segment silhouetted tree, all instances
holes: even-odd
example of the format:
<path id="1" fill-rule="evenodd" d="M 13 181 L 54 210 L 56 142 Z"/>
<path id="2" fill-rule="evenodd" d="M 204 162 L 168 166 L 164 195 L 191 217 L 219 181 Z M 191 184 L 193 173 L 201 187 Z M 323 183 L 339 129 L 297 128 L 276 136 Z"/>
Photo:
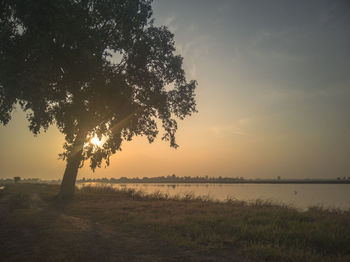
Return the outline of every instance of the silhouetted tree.
<path id="1" fill-rule="evenodd" d="M 173 34 L 165 27 L 158 27 L 153 24 L 151 0 L 62 0 L 58 1 L 42 0 L 1 0 L 0 5 L 0 121 L 6 125 L 11 118 L 11 112 L 18 104 L 27 114 L 30 130 L 36 135 L 54 123 L 65 136 L 64 152 L 60 156 L 67 162 L 61 186 L 60 196 L 64 198 L 73 196 L 78 169 L 90 158 L 90 168 L 100 167 L 104 159 L 108 166 L 110 156 L 120 149 L 123 140 L 129 141 L 136 135 L 145 135 L 151 143 L 158 134 L 158 124 L 162 125 L 164 132 L 162 139 L 170 142 L 170 146 L 176 147 L 175 134 L 177 127 L 176 117 L 182 119 L 196 111 L 194 93 L 196 81 L 187 82 L 182 67 L 182 57 L 175 54 Z M 91 138 L 95 135 L 104 139 L 103 145 L 99 147 L 91 143 Z"/>
<path id="2" fill-rule="evenodd" d="M 17 176 L 15 177 L 14 178 L 14 182 L 17 183 L 21 181 L 21 177 Z"/>

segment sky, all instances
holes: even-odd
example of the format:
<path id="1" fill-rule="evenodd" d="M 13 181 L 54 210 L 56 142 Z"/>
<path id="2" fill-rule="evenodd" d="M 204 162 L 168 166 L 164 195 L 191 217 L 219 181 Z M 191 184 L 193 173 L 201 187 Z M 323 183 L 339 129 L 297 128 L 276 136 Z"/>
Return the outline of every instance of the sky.
<path id="1" fill-rule="evenodd" d="M 184 57 L 184 67 L 188 80 L 194 79 L 198 81 L 196 97 L 199 112 L 179 123 L 177 137 L 178 149 L 174 149 L 159 138 L 150 145 L 144 136 L 123 144 L 122 151 L 112 156 L 110 167 L 103 167 L 93 173 L 87 166 L 79 170 L 78 178 L 167 176 L 173 174 L 180 176 L 215 176 L 257 178 L 334 178 L 350 175 L 350 60 L 350 5 L 348 1 L 276 1 L 236 1 L 156 0 L 153 4 L 155 25 L 166 25 L 175 35 L 177 53 Z M 26 178 L 33 177 L 45 179 L 62 179 L 65 163 L 57 155 L 63 151 L 64 136 L 53 126 L 35 138 L 29 131 L 24 113 L 19 108 L 14 111 L 12 121 L 6 126 L 0 126 L 0 178 L 19 176 Z"/>

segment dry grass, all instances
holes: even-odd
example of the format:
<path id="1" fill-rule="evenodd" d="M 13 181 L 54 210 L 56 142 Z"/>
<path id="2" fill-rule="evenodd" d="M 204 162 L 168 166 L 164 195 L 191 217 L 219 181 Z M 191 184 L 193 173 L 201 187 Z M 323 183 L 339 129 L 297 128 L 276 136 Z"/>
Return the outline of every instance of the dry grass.
<path id="1" fill-rule="evenodd" d="M 37 260 L 25 261 L 38 261 L 45 255 L 37 250 L 45 250 L 51 261 L 67 260 L 69 254 L 66 249 L 74 251 L 74 261 L 93 261 L 93 258 L 103 257 L 103 261 L 274 261 L 350 261 L 350 212 L 314 207 L 304 212 L 285 206 L 276 205 L 265 201 L 246 202 L 229 199 L 225 202 L 216 202 L 207 197 L 198 198 L 191 194 L 174 197 L 158 192 L 146 196 L 143 192 L 130 189 L 119 190 L 109 187 L 85 187 L 77 191 L 75 199 L 71 202 L 64 204 L 55 202 L 54 197 L 58 190 L 58 186 L 15 185 L 4 190 L 0 195 L 1 221 L 0 231 L 2 239 L 9 239 L 9 243 L 0 244 L 1 250 L 6 250 L 5 255 L 12 259 L 11 246 L 21 249 L 21 238 L 17 232 L 25 232 L 30 240 L 32 232 L 36 232 L 35 241 L 26 242 L 35 252 L 31 256 Z M 39 196 L 31 200 L 33 194 Z"/>

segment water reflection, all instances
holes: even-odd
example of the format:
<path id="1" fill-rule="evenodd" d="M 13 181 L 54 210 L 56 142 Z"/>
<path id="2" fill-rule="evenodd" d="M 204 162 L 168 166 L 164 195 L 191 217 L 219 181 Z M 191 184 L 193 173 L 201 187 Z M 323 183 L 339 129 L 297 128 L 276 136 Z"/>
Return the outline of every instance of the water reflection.
<path id="1" fill-rule="evenodd" d="M 277 203 L 292 205 L 298 208 L 305 209 L 310 206 L 318 205 L 326 207 L 337 208 L 345 210 L 350 209 L 350 184 L 201 184 L 191 184 L 179 183 L 163 184 L 141 183 L 139 184 L 107 184 L 113 187 L 120 188 L 131 188 L 142 191 L 148 194 L 153 193 L 157 191 L 168 194 L 170 196 L 193 194 L 197 196 L 209 196 L 212 200 L 226 201 L 228 198 L 247 201 L 253 201 L 257 199 L 268 200 Z M 83 183 L 86 185 L 108 185 L 103 183 Z"/>

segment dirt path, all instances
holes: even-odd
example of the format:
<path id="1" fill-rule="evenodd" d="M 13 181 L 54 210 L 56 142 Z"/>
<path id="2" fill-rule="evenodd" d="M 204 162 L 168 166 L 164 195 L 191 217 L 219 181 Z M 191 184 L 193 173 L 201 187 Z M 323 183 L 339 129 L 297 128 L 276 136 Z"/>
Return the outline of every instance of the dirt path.
<path id="1" fill-rule="evenodd" d="M 176 247 L 146 231 L 128 227 L 115 223 L 100 223 L 84 216 L 71 215 L 69 209 L 53 207 L 51 203 L 46 203 L 36 194 L 30 194 L 27 199 L 14 199 L 10 197 L 3 197 L 0 202 L 0 246 L 1 254 L 0 261 L 116 261 L 208 261 L 243 261 L 229 256 L 223 257 L 204 255 L 185 248 Z"/>

